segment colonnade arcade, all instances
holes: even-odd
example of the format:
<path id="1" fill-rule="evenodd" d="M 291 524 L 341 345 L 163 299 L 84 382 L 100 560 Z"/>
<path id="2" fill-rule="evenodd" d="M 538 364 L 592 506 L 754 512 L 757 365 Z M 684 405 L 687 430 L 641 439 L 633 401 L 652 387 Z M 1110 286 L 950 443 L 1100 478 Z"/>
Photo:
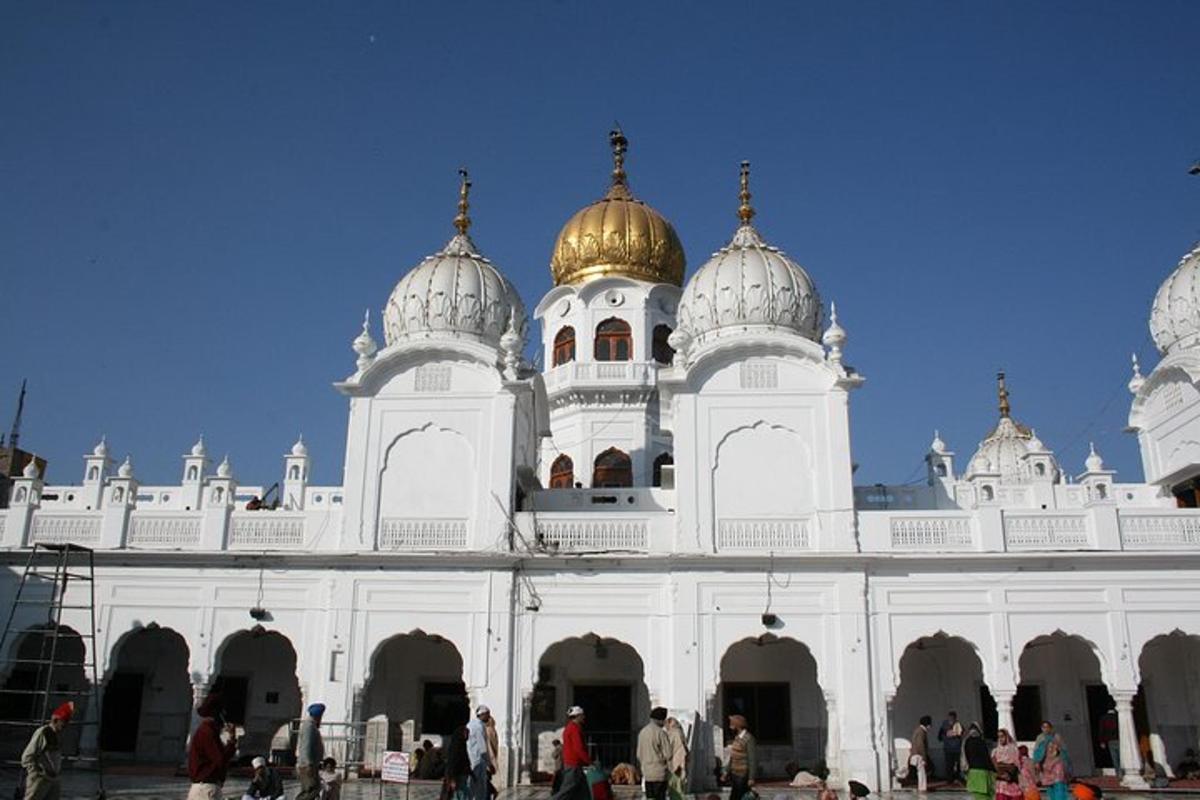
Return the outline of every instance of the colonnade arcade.
<path id="1" fill-rule="evenodd" d="M 936 726 L 952 708 L 964 724 L 979 721 L 990 739 L 998 727 L 1009 728 L 1019 741 L 1032 741 L 1042 720 L 1052 721 L 1066 742 L 1079 775 L 1113 766 L 1097 735 L 1102 716 L 1115 710 L 1120 723 L 1122 768 L 1128 773 L 1146 751 L 1169 768 L 1200 741 L 1200 637 L 1176 630 L 1149 638 L 1136 656 L 1136 689 L 1114 686 L 1110 666 L 1091 641 L 1061 630 L 1037 636 L 1022 644 L 1009 685 L 967 637 L 940 632 L 907 642 L 898 660 L 898 683 L 886 706 L 893 767 L 921 715 L 935 719 L 930 741 L 935 773 L 945 774 Z M 115 643 L 101 678 L 104 713 L 98 739 L 108 758 L 178 763 L 194 720 L 194 705 L 212 690 L 223 694 L 229 719 L 245 727 L 244 753 L 271 753 L 286 762 L 294 748 L 292 726 L 304 704 L 293 643 L 285 634 L 259 626 L 227 635 L 216 649 L 211 676 L 196 670 L 189 641 L 178 632 L 151 622 L 125 633 Z M 671 709 L 692 732 L 693 771 L 721 754 L 720 722 L 732 712 L 744 715 L 760 740 L 763 778 L 783 778 L 794 769 L 835 768 L 839 746 L 836 713 L 819 681 L 818 664 L 808 646 L 796 639 L 765 634 L 732 642 L 720 657 L 717 685 L 708 690 L 701 710 Z M 654 705 L 662 704 L 662 687 L 648 686 L 642 653 L 621 639 L 587 633 L 553 642 L 538 655 L 534 685 L 517 704 L 518 726 L 511 734 L 524 780 L 547 778 L 550 743 L 561 728 L 567 707 L 580 704 L 588 710 L 587 743 L 607 765 L 632 759 L 636 733 Z M 465 679 L 463 648 L 444 636 L 415 630 L 386 637 L 374 650 L 352 702 L 353 718 L 376 728 L 374 746 L 407 749 L 425 737 L 440 740 L 468 717 L 468 703 L 478 701 Z M 86 719 L 88 695 L 67 696 L 89 687 L 81 638 L 61 636 L 58 647 L 75 666 L 56 669 L 52 704 L 73 698 Z M 47 641 L 45 626 L 28 628 L 16 638 L 8 655 L 36 659 Z M 5 688 L 34 687 L 44 678 L 33 664 L 2 675 Z M 36 718 L 42 710 L 14 706 L 10 694 L 3 719 Z"/>

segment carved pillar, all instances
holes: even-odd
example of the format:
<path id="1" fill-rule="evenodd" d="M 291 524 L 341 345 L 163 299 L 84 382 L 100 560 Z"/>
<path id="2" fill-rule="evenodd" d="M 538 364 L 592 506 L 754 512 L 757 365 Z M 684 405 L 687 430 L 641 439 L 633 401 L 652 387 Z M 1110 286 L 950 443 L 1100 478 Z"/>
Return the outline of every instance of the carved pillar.
<path id="1" fill-rule="evenodd" d="M 1144 789 L 1147 785 L 1141 774 L 1142 765 L 1132 707 L 1134 692 L 1113 692 L 1118 718 L 1121 767 L 1121 782 L 1125 787 Z"/>
<path id="2" fill-rule="evenodd" d="M 995 690 L 993 694 L 997 707 L 998 727 L 1007 731 L 1011 737 L 1015 740 L 1016 736 L 1015 725 L 1012 714 L 1013 710 L 1013 700 L 1016 692 L 1010 691 Z"/>

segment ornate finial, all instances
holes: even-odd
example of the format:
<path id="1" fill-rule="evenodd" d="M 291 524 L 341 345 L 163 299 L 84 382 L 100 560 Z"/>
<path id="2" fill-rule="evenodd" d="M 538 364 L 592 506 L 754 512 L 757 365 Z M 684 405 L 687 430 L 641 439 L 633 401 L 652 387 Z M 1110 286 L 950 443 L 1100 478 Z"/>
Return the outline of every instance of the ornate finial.
<path id="1" fill-rule="evenodd" d="M 612 186 L 626 186 L 626 174 L 624 168 L 624 155 L 628 148 L 628 141 L 618 123 L 609 133 L 610 144 L 613 152 L 614 167 L 612 173 Z"/>
<path id="2" fill-rule="evenodd" d="M 998 396 L 999 404 L 999 413 L 1001 418 L 1009 418 L 1011 414 L 1011 408 L 1008 393 L 1005 382 L 1005 373 L 1001 371 L 997 373 Z"/>
<path id="3" fill-rule="evenodd" d="M 740 167 L 740 205 L 738 211 L 738 217 L 743 225 L 749 225 L 756 212 L 750 204 L 750 200 L 752 196 L 749 189 L 749 183 L 750 161 L 742 160 Z"/>
<path id="4" fill-rule="evenodd" d="M 471 224 L 471 220 L 467 213 L 469 208 L 469 192 L 472 185 L 467 171 L 464 167 L 458 170 L 460 177 L 460 188 L 458 206 L 458 213 L 453 222 L 460 235 L 465 235 Z"/>
<path id="5" fill-rule="evenodd" d="M 1141 375 L 1138 358 L 1136 353 L 1132 353 L 1131 357 L 1133 374 L 1129 382 L 1128 387 L 1131 393 L 1136 395 L 1145 382 L 1145 378 Z"/>
<path id="6" fill-rule="evenodd" d="M 352 350 L 357 354 L 356 365 L 360 372 L 364 370 L 371 364 L 378 349 L 377 345 L 370 333 L 370 313 L 369 308 L 365 311 L 362 329 L 360 333 L 352 342 Z"/>

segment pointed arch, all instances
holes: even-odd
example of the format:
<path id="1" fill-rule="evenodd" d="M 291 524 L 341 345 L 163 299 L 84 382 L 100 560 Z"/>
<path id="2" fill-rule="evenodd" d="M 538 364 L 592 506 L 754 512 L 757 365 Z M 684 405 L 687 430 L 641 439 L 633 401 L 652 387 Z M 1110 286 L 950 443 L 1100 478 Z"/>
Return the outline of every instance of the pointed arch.
<path id="1" fill-rule="evenodd" d="M 552 352 L 552 365 L 557 366 L 574 361 L 576 356 L 576 335 L 575 330 L 572 326 L 568 325 L 559 329 L 554 338 Z"/>
<path id="2" fill-rule="evenodd" d="M 573 488 L 575 481 L 573 460 L 565 453 L 559 455 L 554 461 L 551 466 L 548 488 Z"/>
<path id="3" fill-rule="evenodd" d="M 596 327 L 594 341 L 594 360 L 599 361 L 630 361 L 633 357 L 632 330 L 629 323 L 622 319 L 616 317 L 612 317 L 600 322 Z"/>
<path id="4" fill-rule="evenodd" d="M 627 488 L 633 486 L 632 469 L 632 462 L 629 455 L 615 447 L 610 447 L 599 454 L 594 461 L 592 488 Z"/>

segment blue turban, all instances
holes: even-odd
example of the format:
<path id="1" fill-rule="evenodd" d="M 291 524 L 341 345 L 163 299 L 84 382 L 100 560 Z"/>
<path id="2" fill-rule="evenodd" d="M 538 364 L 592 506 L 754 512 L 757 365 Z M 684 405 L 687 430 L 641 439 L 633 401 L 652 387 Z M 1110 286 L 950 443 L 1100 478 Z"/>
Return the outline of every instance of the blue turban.
<path id="1" fill-rule="evenodd" d="M 315 703 L 311 705 L 307 709 L 309 716 L 315 718 L 321 718 L 325 711 L 326 706 L 322 703 Z"/>

